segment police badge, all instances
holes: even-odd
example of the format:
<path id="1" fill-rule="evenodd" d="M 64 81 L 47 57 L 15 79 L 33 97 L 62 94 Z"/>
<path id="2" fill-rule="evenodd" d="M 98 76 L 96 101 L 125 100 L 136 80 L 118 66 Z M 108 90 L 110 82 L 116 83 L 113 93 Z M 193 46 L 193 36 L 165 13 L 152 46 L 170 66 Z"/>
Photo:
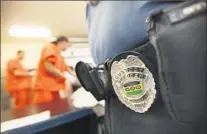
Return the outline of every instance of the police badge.
<path id="1" fill-rule="evenodd" d="M 155 84 L 153 76 L 149 69 L 146 66 L 144 62 L 140 59 L 141 55 L 139 53 L 133 52 L 126 52 L 118 55 L 112 60 L 111 65 L 111 69 L 110 71 L 111 75 L 112 85 L 116 94 L 121 102 L 134 111 L 139 113 L 143 113 L 147 111 L 151 106 L 154 101 L 156 95 Z"/>

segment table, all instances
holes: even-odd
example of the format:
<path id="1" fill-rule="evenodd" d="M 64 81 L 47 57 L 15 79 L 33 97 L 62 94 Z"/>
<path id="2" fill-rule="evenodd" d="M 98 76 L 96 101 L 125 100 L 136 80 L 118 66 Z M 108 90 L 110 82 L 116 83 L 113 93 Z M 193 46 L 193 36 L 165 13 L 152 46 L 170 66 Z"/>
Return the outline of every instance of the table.
<path id="1" fill-rule="evenodd" d="M 55 134 L 59 133 L 63 134 L 65 133 L 80 134 L 97 134 L 97 117 L 93 110 L 88 108 L 84 109 L 76 109 L 68 99 L 62 99 L 64 100 L 55 101 L 48 103 L 41 104 L 37 105 L 31 105 L 25 108 L 23 108 L 15 110 L 8 110 L 1 113 L 1 122 L 19 118 L 39 113 L 44 111 L 49 110 L 51 114 L 51 119 L 42 122 L 27 126 L 7 131 L 6 131 L 1 134 Z"/>

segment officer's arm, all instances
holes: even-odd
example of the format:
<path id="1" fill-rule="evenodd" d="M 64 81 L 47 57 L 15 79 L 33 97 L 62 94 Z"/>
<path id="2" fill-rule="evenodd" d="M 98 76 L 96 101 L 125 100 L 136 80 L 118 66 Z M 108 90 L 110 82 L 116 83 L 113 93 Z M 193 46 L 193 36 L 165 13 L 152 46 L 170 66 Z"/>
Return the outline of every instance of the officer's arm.
<path id="1" fill-rule="evenodd" d="M 49 73 L 53 75 L 61 78 L 66 79 L 63 73 L 58 69 L 49 61 L 45 61 L 44 64 L 45 68 Z"/>

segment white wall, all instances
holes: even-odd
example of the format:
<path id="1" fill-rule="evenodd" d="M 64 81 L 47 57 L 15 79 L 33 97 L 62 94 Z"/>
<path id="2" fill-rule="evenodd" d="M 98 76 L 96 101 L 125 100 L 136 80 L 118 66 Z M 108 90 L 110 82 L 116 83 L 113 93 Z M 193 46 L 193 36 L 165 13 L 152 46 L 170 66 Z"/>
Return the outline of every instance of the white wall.
<path id="1" fill-rule="evenodd" d="M 1 68 L 5 69 L 6 68 L 6 64 L 8 60 L 15 57 L 16 53 L 18 50 L 22 50 L 25 51 L 25 59 L 23 60 L 23 64 L 28 68 L 32 68 L 36 67 L 39 59 L 41 50 L 43 46 L 43 44 L 1 44 Z"/>
<path id="2" fill-rule="evenodd" d="M 45 44 L 2 44 L 1 47 L 1 69 L 5 69 L 6 68 L 6 64 L 9 59 L 14 58 L 16 51 L 21 50 L 25 51 L 25 59 L 23 60 L 23 64 L 28 68 L 36 68 L 40 57 L 41 50 L 44 45 Z M 74 67 L 77 62 L 81 60 L 86 62 L 93 63 L 92 59 L 90 55 L 90 51 L 89 48 L 75 48 L 76 44 L 75 44 L 65 52 L 64 51 L 63 56 L 69 57 L 66 59 L 66 63 L 69 65 Z M 73 52 L 73 55 L 71 55 L 71 52 Z M 79 46 L 81 46 L 80 44 Z M 86 44 L 85 46 L 87 46 Z"/>
<path id="3" fill-rule="evenodd" d="M 88 48 L 69 48 L 68 50 L 61 54 L 65 57 L 65 59 L 66 63 L 71 66 L 74 67 L 76 66 L 74 65 L 76 65 L 78 61 L 85 61 L 83 62 L 89 63 L 93 65 L 94 65 L 94 63 L 91 56 L 90 51 L 90 49 Z"/>

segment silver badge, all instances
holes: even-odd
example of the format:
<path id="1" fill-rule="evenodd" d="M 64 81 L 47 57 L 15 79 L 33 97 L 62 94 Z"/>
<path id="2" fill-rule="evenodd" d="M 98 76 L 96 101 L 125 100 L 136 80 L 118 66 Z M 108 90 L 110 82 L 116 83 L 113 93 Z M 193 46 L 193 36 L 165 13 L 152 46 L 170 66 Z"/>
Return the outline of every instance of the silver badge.
<path id="1" fill-rule="evenodd" d="M 143 113 L 147 111 L 151 106 L 154 101 L 156 95 L 155 84 L 154 79 L 152 74 L 142 61 L 137 57 L 139 56 L 130 55 L 125 59 L 123 59 L 119 61 L 114 61 L 112 64 L 111 68 L 112 84 L 115 91 L 120 101 L 128 107 L 136 112 Z"/>

